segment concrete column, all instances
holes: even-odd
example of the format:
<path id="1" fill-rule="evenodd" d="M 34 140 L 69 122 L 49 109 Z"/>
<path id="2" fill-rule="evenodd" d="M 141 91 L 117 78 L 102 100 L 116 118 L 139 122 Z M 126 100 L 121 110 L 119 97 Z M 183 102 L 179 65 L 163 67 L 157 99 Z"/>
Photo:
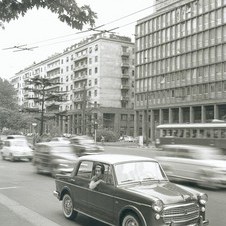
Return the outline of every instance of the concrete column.
<path id="1" fill-rule="evenodd" d="M 139 130 L 139 111 L 135 111 L 134 118 L 134 137 L 137 137 L 139 133 L 138 134 Z"/>
<path id="2" fill-rule="evenodd" d="M 173 121 L 172 114 L 172 110 L 173 109 L 169 108 L 169 123 L 170 125 Z"/>
<path id="3" fill-rule="evenodd" d="M 206 122 L 206 109 L 204 105 L 202 105 L 201 108 L 201 122 L 204 123 Z"/>
<path id="4" fill-rule="evenodd" d="M 160 125 L 163 124 L 163 109 L 159 109 L 159 123 Z"/>
<path id="5" fill-rule="evenodd" d="M 183 123 L 183 112 L 181 107 L 179 107 L 179 114 L 178 112 L 179 116 L 179 122 L 180 124 Z"/>
<path id="6" fill-rule="evenodd" d="M 151 138 L 151 142 L 154 142 L 155 136 L 155 127 L 154 116 L 154 112 L 155 111 L 151 110 L 151 124 L 150 122 L 151 126 L 151 132 L 150 136 Z"/>
<path id="7" fill-rule="evenodd" d="M 146 112 L 144 109 L 142 112 L 142 133 L 144 140 L 146 137 Z"/>
<path id="8" fill-rule="evenodd" d="M 192 106 L 190 106 L 190 123 L 194 123 L 194 110 Z"/>
<path id="9" fill-rule="evenodd" d="M 219 106 L 215 104 L 214 105 L 214 119 L 219 119 Z"/>

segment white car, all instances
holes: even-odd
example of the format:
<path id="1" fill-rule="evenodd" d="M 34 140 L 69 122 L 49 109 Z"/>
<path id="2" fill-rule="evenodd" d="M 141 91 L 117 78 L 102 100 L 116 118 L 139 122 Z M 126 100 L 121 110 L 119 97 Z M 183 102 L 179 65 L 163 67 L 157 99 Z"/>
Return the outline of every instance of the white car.
<path id="1" fill-rule="evenodd" d="M 4 140 L 4 142 L 3 146 L 1 150 L 1 154 L 3 161 L 4 159 L 8 159 L 11 161 L 25 159 L 25 158 L 31 161 L 33 157 L 33 151 L 29 146 L 27 141 L 26 140 L 14 139 L 6 139 L 8 140 Z"/>
<path id="2" fill-rule="evenodd" d="M 214 189 L 224 187 L 226 187 L 226 161 L 223 154 L 220 149 L 212 147 L 192 145 L 187 145 L 176 144 L 172 145 L 161 145 L 162 150 L 158 152 L 156 158 L 161 164 L 167 175 L 171 180 L 178 181 L 185 181 L 194 182 L 203 187 L 214 188 Z"/>

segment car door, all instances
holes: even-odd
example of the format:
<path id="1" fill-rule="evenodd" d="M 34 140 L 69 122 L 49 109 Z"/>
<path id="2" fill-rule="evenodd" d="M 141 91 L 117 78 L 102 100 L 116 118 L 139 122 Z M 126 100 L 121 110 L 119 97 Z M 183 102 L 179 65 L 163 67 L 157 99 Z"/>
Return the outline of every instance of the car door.
<path id="1" fill-rule="evenodd" d="M 10 141 L 4 141 L 4 144 L 2 149 L 2 153 L 4 156 L 5 157 L 9 157 L 10 147 Z"/>
<path id="2" fill-rule="evenodd" d="M 93 166 L 93 162 L 89 161 L 81 161 L 79 164 L 78 170 L 77 171 L 73 177 L 71 178 L 72 188 L 71 187 L 72 193 L 72 197 L 74 201 L 74 206 L 78 211 L 83 212 L 87 214 L 88 205 L 88 196 L 90 191 L 89 186 L 89 184 L 91 180 L 91 175 Z"/>
<path id="3" fill-rule="evenodd" d="M 89 206 L 89 211 L 90 215 L 91 215 L 106 222 L 112 222 L 114 213 L 114 201 L 115 187 L 115 183 L 112 170 L 112 166 L 104 164 L 105 168 L 105 182 L 101 182 L 94 190 L 89 190 L 88 202 Z"/>

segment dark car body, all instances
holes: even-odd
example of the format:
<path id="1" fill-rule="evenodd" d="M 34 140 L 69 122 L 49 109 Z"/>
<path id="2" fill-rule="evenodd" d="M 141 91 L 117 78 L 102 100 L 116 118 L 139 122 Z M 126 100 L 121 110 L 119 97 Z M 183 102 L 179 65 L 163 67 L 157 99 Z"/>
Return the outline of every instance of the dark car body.
<path id="1" fill-rule="evenodd" d="M 205 206 L 207 199 L 207 195 L 186 187 L 169 182 L 163 170 L 156 160 L 137 156 L 104 154 L 100 155 L 90 155 L 79 158 L 71 175 L 57 175 L 56 182 L 56 189 L 53 194 L 62 202 L 64 216 L 69 219 L 76 217 L 77 213 L 81 213 L 108 224 L 124 226 L 132 225 L 141 226 L 199 226 L 208 225 L 208 221 L 205 216 Z M 96 189 L 92 190 L 88 187 L 94 172 L 94 167 L 96 163 L 104 165 L 105 171 L 105 182 L 101 182 Z"/>
<path id="2" fill-rule="evenodd" d="M 78 156 L 81 156 L 91 154 L 95 154 L 100 153 L 104 151 L 104 148 L 101 146 L 96 144 L 94 140 L 91 137 L 87 136 L 72 136 L 70 139 L 70 143 L 74 146 L 74 150 Z"/>
<path id="3" fill-rule="evenodd" d="M 33 160 L 33 165 L 35 166 L 38 173 L 43 172 L 50 173 L 54 178 L 57 173 L 65 174 L 70 173 L 73 171 L 74 162 L 76 161 L 77 157 L 78 158 L 73 149 L 74 149 L 72 145 L 70 144 L 58 142 L 44 142 L 42 143 L 38 143 L 35 148 Z"/>

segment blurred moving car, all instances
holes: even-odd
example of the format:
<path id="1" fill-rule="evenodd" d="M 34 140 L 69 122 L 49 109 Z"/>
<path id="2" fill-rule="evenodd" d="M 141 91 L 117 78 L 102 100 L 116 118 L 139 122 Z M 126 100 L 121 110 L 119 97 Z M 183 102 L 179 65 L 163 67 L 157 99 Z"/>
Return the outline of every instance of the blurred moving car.
<path id="1" fill-rule="evenodd" d="M 119 141 L 131 142 L 135 142 L 136 140 L 134 137 L 130 136 L 121 136 L 119 139 Z"/>
<path id="2" fill-rule="evenodd" d="M 27 140 L 26 136 L 22 135 L 7 135 L 6 139 L 16 139 L 23 140 Z"/>
<path id="3" fill-rule="evenodd" d="M 99 154 L 101 155 L 92 155 L 84 156 L 79 158 L 71 175 L 57 175 L 56 182 L 56 189 L 53 193 L 58 199 L 62 201 L 63 213 L 67 219 L 72 219 L 76 217 L 78 213 L 81 213 L 110 225 L 127 226 L 195 226 L 201 226 L 208 225 L 208 221 L 206 218 L 206 204 L 208 199 L 207 195 L 196 190 L 180 185 L 174 184 L 168 181 L 167 177 L 159 164 L 156 160 L 150 158 L 128 155 Z M 103 171 L 102 181 L 93 190 L 89 188 L 89 184 L 95 173 L 96 165 L 102 166 Z"/>
<path id="4" fill-rule="evenodd" d="M 33 151 L 29 146 L 27 141 L 22 139 L 6 139 L 8 140 L 4 140 L 4 142 L 3 146 L 1 150 L 1 154 L 3 161 L 4 159 L 8 159 L 11 161 L 25 159 L 25 158 L 31 161 L 33 157 Z"/>
<path id="5" fill-rule="evenodd" d="M 74 150 L 78 156 L 81 156 L 91 154 L 97 154 L 104 151 L 104 148 L 101 146 L 96 144 L 94 140 L 91 137 L 87 136 L 83 135 L 85 136 L 74 136 L 70 138 L 70 141 L 72 145 L 73 145 L 75 149 Z"/>
<path id="6" fill-rule="evenodd" d="M 36 167 L 37 173 L 49 173 L 54 177 L 56 176 L 55 175 L 59 173 L 64 174 L 71 173 L 73 169 L 75 160 L 77 159 L 77 155 L 75 154 L 73 146 L 70 144 L 58 142 L 45 142 L 41 143 L 38 143 L 35 148 L 33 161 L 33 165 Z"/>
<path id="7" fill-rule="evenodd" d="M 220 149 L 205 146 L 187 145 L 161 145 L 162 150 L 158 152 L 157 159 L 161 164 L 165 171 L 168 177 L 172 180 L 187 181 L 196 183 L 200 186 L 210 188 L 215 188 L 226 187 L 226 160 L 223 159 L 224 157 Z"/>
<path id="8" fill-rule="evenodd" d="M 50 142 L 59 142 L 66 143 L 70 143 L 69 139 L 65 137 L 53 137 Z"/>

